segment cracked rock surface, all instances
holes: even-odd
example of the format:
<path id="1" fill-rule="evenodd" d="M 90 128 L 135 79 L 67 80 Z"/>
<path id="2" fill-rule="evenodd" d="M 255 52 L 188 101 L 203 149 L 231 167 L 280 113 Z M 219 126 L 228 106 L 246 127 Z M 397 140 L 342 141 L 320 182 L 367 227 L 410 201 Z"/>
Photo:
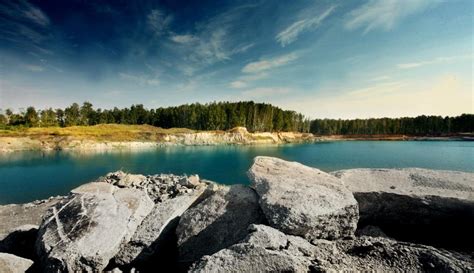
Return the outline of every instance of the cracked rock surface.
<path id="1" fill-rule="evenodd" d="M 195 206 L 187 210 L 182 216 L 177 227 L 176 232 L 178 238 L 179 260 L 185 263 L 194 261 L 205 255 L 214 253 L 239 241 L 245 237 L 247 233 L 247 228 L 250 224 L 257 223 L 262 223 L 264 219 L 258 204 L 258 195 L 250 188 L 242 185 L 222 186 L 215 185 L 215 189 L 208 193 L 208 197 Z"/>
<path id="2" fill-rule="evenodd" d="M 142 220 L 146 217 L 153 207 L 153 203 L 143 191 L 126 188 L 120 188 L 104 182 L 93 182 L 79 187 L 73 190 L 68 198 L 57 204 L 49 211 L 40 227 L 37 243 L 37 255 L 42 258 L 42 266 L 44 272 L 84 271 L 103 270 L 118 251 L 120 246 L 123 241 L 129 240 Z"/>
<path id="3" fill-rule="evenodd" d="M 353 236 L 356 228 L 359 215 L 358 205 L 352 193 L 337 178 L 319 170 L 294 162 L 285 161 L 277 158 L 259 156 L 255 158 L 254 163 L 248 173 L 252 184 L 260 198 L 259 203 L 270 225 L 288 234 L 297 235 L 310 239 L 335 239 Z"/>

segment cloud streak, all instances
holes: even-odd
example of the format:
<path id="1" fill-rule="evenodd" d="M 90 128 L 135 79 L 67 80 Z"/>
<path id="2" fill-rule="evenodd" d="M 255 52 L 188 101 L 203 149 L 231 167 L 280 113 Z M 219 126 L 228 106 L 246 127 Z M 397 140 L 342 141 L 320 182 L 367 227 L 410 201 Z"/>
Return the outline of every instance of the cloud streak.
<path id="1" fill-rule="evenodd" d="M 297 59 L 298 55 L 295 53 L 292 53 L 280 56 L 271 59 L 254 62 L 248 64 L 243 67 L 242 72 L 245 73 L 258 73 L 283 66 L 288 64 Z"/>
<path id="2" fill-rule="evenodd" d="M 422 11 L 435 3 L 435 1 L 427 0 L 411 0 L 407 1 L 387 0 L 370 0 L 368 3 L 350 12 L 346 20 L 345 27 L 351 30 L 362 28 L 365 33 L 378 29 L 386 31 L 391 30 L 398 22 L 407 17 Z"/>
<path id="3" fill-rule="evenodd" d="M 431 60 L 415 62 L 405 63 L 398 64 L 397 67 L 400 69 L 411 69 L 429 65 L 439 64 L 456 62 L 457 61 L 470 60 L 472 59 L 472 55 L 463 55 L 461 56 L 441 57 L 436 58 Z"/>
<path id="4" fill-rule="evenodd" d="M 274 37 L 280 45 L 284 47 L 292 43 L 297 40 L 298 36 L 302 33 L 306 31 L 312 30 L 320 26 L 324 19 L 331 15 L 336 8 L 336 6 L 332 6 L 327 9 L 321 13 L 317 15 L 312 14 L 303 19 L 297 21 L 292 24 L 283 30 Z"/>

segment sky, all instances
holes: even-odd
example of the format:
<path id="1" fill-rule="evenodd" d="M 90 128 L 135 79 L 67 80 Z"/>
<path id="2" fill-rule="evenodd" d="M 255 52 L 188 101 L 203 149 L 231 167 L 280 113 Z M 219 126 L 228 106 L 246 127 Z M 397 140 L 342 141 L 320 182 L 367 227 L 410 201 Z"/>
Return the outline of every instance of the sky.
<path id="1" fill-rule="evenodd" d="M 473 69 L 474 0 L 363 0 L 359 1 L 299 0 L 292 1 L 258 0 L 250 1 L 228 0 L 210 1 L 131 1 L 125 0 L 95 1 L 73 0 L 0 0 L 0 108 L 20 109 L 31 105 L 38 108 L 67 106 L 74 102 L 88 101 L 99 108 L 128 107 L 133 104 L 143 104 L 147 109 L 198 102 L 250 100 L 271 103 L 282 108 L 300 112 L 311 118 L 357 118 L 429 115 L 455 115 L 474 112 Z"/>

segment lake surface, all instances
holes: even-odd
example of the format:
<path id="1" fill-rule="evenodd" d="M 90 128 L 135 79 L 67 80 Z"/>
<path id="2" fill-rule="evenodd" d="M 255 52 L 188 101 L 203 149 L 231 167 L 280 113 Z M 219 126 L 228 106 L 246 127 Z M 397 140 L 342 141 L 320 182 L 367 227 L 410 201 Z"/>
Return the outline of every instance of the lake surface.
<path id="1" fill-rule="evenodd" d="M 46 152 L 22 152 L 0 155 L 0 204 L 29 202 L 33 200 L 46 198 L 50 196 L 67 194 L 72 188 L 115 170 L 122 170 L 127 172 L 147 174 L 163 173 L 186 174 L 199 174 L 200 177 L 226 184 L 249 183 L 246 174 L 255 156 L 264 155 L 295 161 L 327 171 L 354 168 L 387 168 L 416 167 L 474 172 L 474 142 L 450 141 L 346 141 L 342 142 L 322 142 L 311 144 L 302 144 L 270 146 L 180 146 L 138 151 L 114 151 L 102 153 Z"/>

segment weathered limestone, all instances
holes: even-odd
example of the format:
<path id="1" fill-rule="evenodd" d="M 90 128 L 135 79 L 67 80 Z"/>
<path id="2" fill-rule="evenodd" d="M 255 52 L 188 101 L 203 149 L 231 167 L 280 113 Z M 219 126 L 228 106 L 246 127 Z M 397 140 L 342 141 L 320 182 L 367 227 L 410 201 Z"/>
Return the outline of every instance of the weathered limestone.
<path id="1" fill-rule="evenodd" d="M 5 253 L 0 253 L 0 272 L 5 273 L 23 273 L 27 271 L 33 264 L 33 261 L 16 256 L 11 254 Z"/>
<path id="2" fill-rule="evenodd" d="M 378 226 L 390 237 L 402 240 L 418 242 L 426 244 L 464 249 L 471 248 L 474 243 L 472 232 L 474 228 L 474 173 L 469 173 L 453 171 L 442 171 L 413 168 L 405 169 L 358 169 L 339 171 L 332 174 L 340 178 L 343 182 L 353 193 L 359 204 L 360 212 L 359 228 L 369 225 Z"/>
<path id="3" fill-rule="evenodd" d="M 144 262 L 159 251 L 163 252 L 167 249 L 159 249 L 166 247 L 166 241 L 173 235 L 181 215 L 200 197 L 206 187 L 203 185 L 189 193 L 183 194 L 156 204 L 155 205 L 149 215 L 145 218 L 132 237 L 131 240 L 123 244 L 120 251 L 115 258 L 115 262 L 120 265 L 126 265 L 131 263 Z"/>
<path id="4" fill-rule="evenodd" d="M 215 191 L 208 197 L 195 206 L 187 210 L 182 216 L 176 231 L 178 238 L 179 260 L 183 263 L 188 263 L 197 260 L 202 256 L 214 253 L 239 241 L 245 237 L 247 233 L 247 228 L 250 224 L 257 223 L 261 223 L 263 219 L 258 203 L 258 199 L 256 193 L 251 189 L 243 185 L 223 186 L 214 185 Z"/>
<path id="5" fill-rule="evenodd" d="M 205 256 L 196 264 L 190 270 L 190 272 L 288 272 L 307 272 L 311 264 L 311 258 L 316 250 L 316 247 L 300 237 L 294 236 L 289 236 L 277 230 L 267 226 L 261 225 L 253 225 L 248 229 L 252 232 L 240 243 L 233 245 L 210 256 Z"/>
<path id="6" fill-rule="evenodd" d="M 37 243 L 37 253 L 42 259 L 42 270 L 47 272 L 68 271 L 102 271 L 118 251 L 122 242 L 129 240 L 142 220 L 146 217 L 153 207 L 153 203 L 143 191 L 125 188 L 118 188 L 110 184 L 99 182 L 95 182 L 83 185 L 73 190 L 69 197 L 55 206 L 49 213 L 40 227 Z"/>
<path id="7" fill-rule="evenodd" d="M 335 239 L 353 236 L 357 225 L 358 217 L 358 205 L 351 192 L 346 189 L 338 179 L 317 169 L 311 168 L 296 162 L 290 162 L 275 158 L 267 157 L 256 157 L 248 174 L 253 186 L 260 197 L 260 205 L 270 225 L 288 234 L 297 235 L 310 239 L 324 238 L 329 239 Z"/>
<path id="8" fill-rule="evenodd" d="M 331 241 L 319 239 L 313 240 L 312 244 L 300 237 L 287 235 L 270 227 L 259 225 L 249 227 L 251 233 L 241 242 L 220 251 L 210 256 L 205 256 L 191 268 L 189 272 L 322 272 L 361 271 L 390 272 L 413 272 L 426 271 L 449 272 L 468 272 L 472 270 L 472 260 L 467 256 L 420 245 L 401 243 L 383 238 L 361 237 L 351 240 L 343 240 Z"/>

